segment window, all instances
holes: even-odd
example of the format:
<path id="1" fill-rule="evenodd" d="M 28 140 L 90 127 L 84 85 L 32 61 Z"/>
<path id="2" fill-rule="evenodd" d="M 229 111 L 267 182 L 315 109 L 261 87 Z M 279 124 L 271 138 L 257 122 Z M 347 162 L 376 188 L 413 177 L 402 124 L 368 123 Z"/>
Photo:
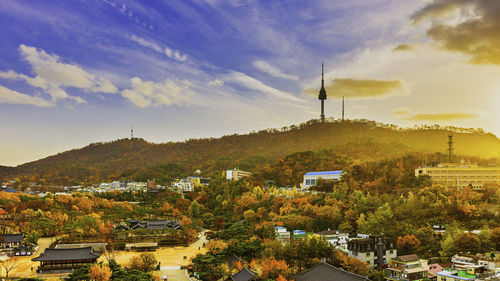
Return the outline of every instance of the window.
<path id="1" fill-rule="evenodd" d="M 311 180 L 310 179 L 306 179 L 305 184 L 307 185 L 311 185 Z"/>
<path id="2" fill-rule="evenodd" d="M 311 179 L 311 185 L 316 185 L 316 179 Z"/>

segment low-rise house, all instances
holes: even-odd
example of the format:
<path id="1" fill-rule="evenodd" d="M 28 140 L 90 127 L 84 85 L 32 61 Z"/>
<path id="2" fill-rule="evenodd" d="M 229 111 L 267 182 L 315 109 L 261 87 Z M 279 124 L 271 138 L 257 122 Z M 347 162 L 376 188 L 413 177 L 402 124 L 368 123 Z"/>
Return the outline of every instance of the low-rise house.
<path id="1" fill-rule="evenodd" d="M 437 280 L 437 273 L 443 271 L 444 268 L 439 264 L 435 263 L 436 264 L 430 264 L 429 267 L 428 274 L 428 278 L 431 280 Z"/>
<path id="2" fill-rule="evenodd" d="M 411 255 L 399 256 L 390 260 L 388 267 L 384 269 L 384 275 L 385 279 L 389 280 L 398 281 L 420 281 L 427 280 L 428 276 L 429 267 L 426 260 L 420 259 L 417 255 L 413 254 Z"/>
<path id="3" fill-rule="evenodd" d="M 232 170 L 226 170 L 226 179 L 229 180 L 237 181 L 247 177 L 250 177 L 252 173 L 235 168 Z"/>
<path id="4" fill-rule="evenodd" d="M 342 233 L 337 230 L 333 230 L 327 229 L 329 230 L 322 231 L 315 234 L 321 237 L 322 237 L 327 241 L 333 245 L 340 248 L 347 249 L 347 243 L 349 240 L 349 233 Z"/>
<path id="5" fill-rule="evenodd" d="M 466 270 L 461 270 L 453 268 L 446 268 L 442 271 L 437 273 L 437 281 L 471 281 L 476 280 L 476 276 L 472 274 L 468 274 Z"/>
<path id="6" fill-rule="evenodd" d="M 66 249 L 46 248 L 42 254 L 38 257 L 32 259 L 32 261 L 39 261 L 40 265 L 37 269 L 37 273 L 66 273 L 71 272 L 81 267 L 85 264 L 95 263 L 100 256 L 100 253 L 97 253 L 92 250 L 92 247 L 87 247 L 83 248 L 72 248 Z"/>
<path id="7" fill-rule="evenodd" d="M 367 238 L 361 238 L 351 239 L 348 243 L 348 255 L 352 257 L 356 258 L 367 263 L 372 268 L 379 266 L 388 262 L 388 261 L 397 257 L 397 253 L 396 244 L 395 240 L 387 238 L 380 236 L 370 236 Z"/>
<path id="8" fill-rule="evenodd" d="M 25 236 L 22 232 L 17 234 L 4 234 L 0 235 L 0 249 L 16 248 L 19 247 L 23 244 L 23 240 Z"/>
<path id="9" fill-rule="evenodd" d="M 367 277 L 355 274 L 336 267 L 331 265 L 327 263 L 319 263 L 319 264 L 300 274 L 293 275 L 291 279 L 298 281 L 366 281 L 370 280 Z"/>
<path id="10" fill-rule="evenodd" d="M 275 233 L 278 240 L 284 243 L 287 242 L 289 242 L 291 237 L 291 233 L 289 231 L 288 232 L 286 227 L 276 226 L 275 229 Z"/>

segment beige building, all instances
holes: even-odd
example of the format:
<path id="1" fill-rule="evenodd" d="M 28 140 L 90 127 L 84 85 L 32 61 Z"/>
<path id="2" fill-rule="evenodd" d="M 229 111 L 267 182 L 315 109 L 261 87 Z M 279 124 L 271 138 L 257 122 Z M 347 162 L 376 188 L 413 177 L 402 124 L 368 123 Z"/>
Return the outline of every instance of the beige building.
<path id="1" fill-rule="evenodd" d="M 480 167 L 476 164 L 454 163 L 442 163 L 434 167 L 422 167 L 415 170 L 415 176 L 427 175 L 430 176 L 433 182 L 447 186 L 465 187 L 468 186 L 478 189 L 482 187 L 484 183 L 493 182 L 500 183 L 500 167 Z"/>
<path id="2" fill-rule="evenodd" d="M 250 177 L 252 173 L 251 172 L 247 172 L 239 169 L 234 168 L 233 170 L 227 170 L 226 173 L 226 179 L 231 180 L 237 181 L 241 179 L 246 177 Z"/>

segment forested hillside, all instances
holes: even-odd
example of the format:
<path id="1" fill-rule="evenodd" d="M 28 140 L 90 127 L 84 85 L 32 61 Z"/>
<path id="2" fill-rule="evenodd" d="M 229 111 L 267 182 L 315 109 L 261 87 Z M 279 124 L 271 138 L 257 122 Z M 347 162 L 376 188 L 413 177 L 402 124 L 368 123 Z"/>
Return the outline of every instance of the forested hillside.
<path id="1" fill-rule="evenodd" d="M 238 166 L 243 170 L 256 171 L 285 160 L 285 157 L 297 152 L 313 152 L 332 161 L 337 161 L 337 166 L 361 160 L 366 161 L 384 159 L 415 152 L 445 152 L 447 147 L 447 134 L 453 133 L 456 153 L 462 155 L 477 156 L 485 158 L 500 157 L 500 140 L 494 135 L 478 130 L 449 127 L 429 126 L 410 129 L 403 129 L 393 125 L 388 125 L 365 120 L 349 121 L 330 121 L 322 124 L 315 119 L 304 123 L 279 129 L 270 129 L 242 135 L 230 135 L 219 138 L 193 139 L 182 142 L 154 144 L 141 139 L 123 139 L 105 143 L 94 143 L 80 149 L 76 149 L 18 166 L 10 174 L 3 172 L 4 178 L 15 176 L 23 180 L 51 184 L 84 184 L 97 183 L 104 180 L 128 179 L 143 180 L 154 177 L 161 181 L 171 178 L 190 174 L 198 168 L 207 174 Z"/>

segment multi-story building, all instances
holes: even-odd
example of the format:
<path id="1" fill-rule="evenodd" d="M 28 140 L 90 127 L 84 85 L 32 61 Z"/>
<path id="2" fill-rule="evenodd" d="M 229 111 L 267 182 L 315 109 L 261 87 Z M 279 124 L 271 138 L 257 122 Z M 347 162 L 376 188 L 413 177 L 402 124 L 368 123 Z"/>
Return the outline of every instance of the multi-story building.
<path id="1" fill-rule="evenodd" d="M 386 238 L 379 236 L 370 236 L 367 238 L 361 238 L 351 239 L 348 243 L 347 249 L 349 256 L 356 258 L 367 263 L 372 268 L 379 266 L 386 263 L 397 256 L 396 242 L 392 239 Z"/>
<path id="2" fill-rule="evenodd" d="M 233 170 L 226 170 L 226 179 L 228 180 L 232 180 L 237 181 L 243 178 L 245 178 L 251 176 L 251 174 L 253 173 L 234 168 Z"/>
<path id="3" fill-rule="evenodd" d="M 428 275 L 429 267 L 427 263 L 427 260 L 421 259 L 416 255 L 411 255 L 401 256 L 391 259 L 388 267 L 384 271 L 384 276 L 386 280 L 401 281 L 419 281 L 428 280 Z"/>
<path id="4" fill-rule="evenodd" d="M 286 227 L 276 226 L 275 229 L 275 233 L 278 240 L 284 243 L 290 241 L 291 234 L 287 229 Z"/>
<path id="5" fill-rule="evenodd" d="M 319 178 L 320 178 L 324 180 L 333 180 L 337 181 L 340 180 L 342 174 L 342 170 L 337 170 L 339 171 L 326 171 L 312 172 L 308 172 L 304 175 L 303 180 L 302 187 L 307 189 L 308 188 L 316 185 Z"/>
<path id="6" fill-rule="evenodd" d="M 454 163 L 441 163 L 433 167 L 428 166 L 426 167 L 421 167 L 415 170 L 415 176 L 420 177 L 418 176 L 426 175 L 430 176 L 433 182 L 447 186 L 464 187 L 471 186 L 472 188 L 479 189 L 486 183 L 492 182 L 496 183 L 500 183 L 500 167 L 480 167 L 476 164 Z"/>
<path id="7" fill-rule="evenodd" d="M 333 245 L 337 247 L 339 247 L 343 249 L 347 249 L 347 243 L 349 240 L 349 233 L 344 233 L 340 232 L 337 230 L 333 230 L 327 229 L 329 230 L 322 231 L 315 234 L 321 237 L 322 237 L 327 241 Z"/>

